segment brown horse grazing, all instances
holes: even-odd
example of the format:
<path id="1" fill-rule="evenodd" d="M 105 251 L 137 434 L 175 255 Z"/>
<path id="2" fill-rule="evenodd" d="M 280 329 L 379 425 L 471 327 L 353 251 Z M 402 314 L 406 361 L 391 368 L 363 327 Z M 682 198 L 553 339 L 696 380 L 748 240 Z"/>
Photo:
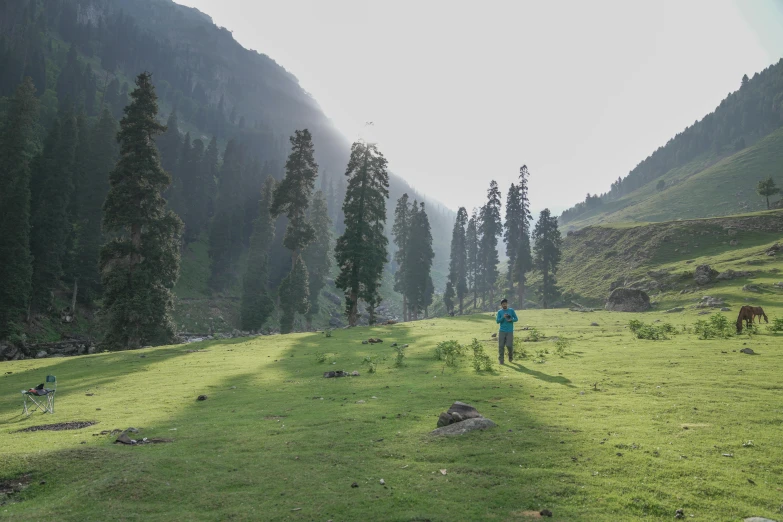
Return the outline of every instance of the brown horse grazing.
<path id="1" fill-rule="evenodd" d="M 764 312 L 762 307 L 753 307 L 754 320 L 757 315 L 759 317 L 758 321 L 760 325 L 761 323 L 761 319 L 763 316 L 765 323 L 768 323 L 768 319 L 765 313 Z"/>
<path id="2" fill-rule="evenodd" d="M 749 328 L 753 322 L 754 318 L 754 307 L 746 305 L 741 307 L 736 324 L 737 333 L 742 333 L 742 324 L 744 320 L 746 328 Z"/>

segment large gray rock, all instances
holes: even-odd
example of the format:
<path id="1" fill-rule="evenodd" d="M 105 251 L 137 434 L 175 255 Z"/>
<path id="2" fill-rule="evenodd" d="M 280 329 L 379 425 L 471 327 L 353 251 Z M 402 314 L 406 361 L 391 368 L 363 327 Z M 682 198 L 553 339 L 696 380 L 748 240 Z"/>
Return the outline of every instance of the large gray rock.
<path id="1" fill-rule="evenodd" d="M 450 414 L 458 413 L 463 420 L 473 418 L 479 418 L 483 416 L 478 412 L 476 408 L 465 403 L 459 401 L 455 401 L 452 405 L 446 412 Z"/>
<path id="2" fill-rule="evenodd" d="M 632 312 L 640 312 L 649 310 L 651 306 L 649 296 L 643 290 L 626 288 L 616 288 L 610 295 L 604 309 L 611 311 Z"/>
<path id="3" fill-rule="evenodd" d="M 431 435 L 451 436 L 456 435 L 460 435 L 477 430 L 482 430 L 494 427 L 496 427 L 496 423 L 487 418 L 480 417 L 478 418 L 470 418 L 466 420 L 438 428 L 432 431 Z"/>
<path id="4" fill-rule="evenodd" d="M 705 264 L 697 266 L 694 273 L 694 279 L 697 284 L 701 285 L 705 285 L 711 283 L 715 279 L 718 274 L 718 271 Z"/>

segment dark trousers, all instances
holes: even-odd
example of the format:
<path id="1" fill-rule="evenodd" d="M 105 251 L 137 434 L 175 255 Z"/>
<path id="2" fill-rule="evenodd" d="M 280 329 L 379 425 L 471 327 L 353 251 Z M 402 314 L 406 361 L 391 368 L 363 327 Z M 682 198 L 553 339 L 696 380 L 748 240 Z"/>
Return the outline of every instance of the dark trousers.
<path id="1" fill-rule="evenodd" d="M 498 336 L 498 356 L 501 363 L 504 359 L 504 348 L 508 349 L 509 360 L 511 361 L 513 358 L 513 332 L 507 332 L 499 331 Z"/>

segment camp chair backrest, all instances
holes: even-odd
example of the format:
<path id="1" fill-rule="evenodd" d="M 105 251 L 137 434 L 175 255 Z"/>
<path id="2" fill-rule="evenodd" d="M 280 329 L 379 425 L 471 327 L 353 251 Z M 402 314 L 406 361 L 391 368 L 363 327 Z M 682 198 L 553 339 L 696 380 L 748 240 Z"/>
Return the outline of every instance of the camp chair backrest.
<path id="1" fill-rule="evenodd" d="M 56 377 L 52 375 L 47 375 L 46 380 L 46 386 L 48 389 L 51 383 L 52 388 L 49 389 L 57 388 L 56 387 Z"/>

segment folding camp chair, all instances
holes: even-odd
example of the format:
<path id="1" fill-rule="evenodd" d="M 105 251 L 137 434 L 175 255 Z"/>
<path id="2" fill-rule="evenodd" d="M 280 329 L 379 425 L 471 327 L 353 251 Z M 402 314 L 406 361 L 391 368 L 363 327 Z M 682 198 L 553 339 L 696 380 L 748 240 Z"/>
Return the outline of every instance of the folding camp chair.
<path id="1" fill-rule="evenodd" d="M 46 383 L 30 389 L 22 391 L 24 406 L 24 414 L 30 416 L 35 410 L 39 409 L 44 413 L 53 413 L 54 405 L 54 401 L 56 390 L 56 377 L 52 375 L 46 375 Z"/>

